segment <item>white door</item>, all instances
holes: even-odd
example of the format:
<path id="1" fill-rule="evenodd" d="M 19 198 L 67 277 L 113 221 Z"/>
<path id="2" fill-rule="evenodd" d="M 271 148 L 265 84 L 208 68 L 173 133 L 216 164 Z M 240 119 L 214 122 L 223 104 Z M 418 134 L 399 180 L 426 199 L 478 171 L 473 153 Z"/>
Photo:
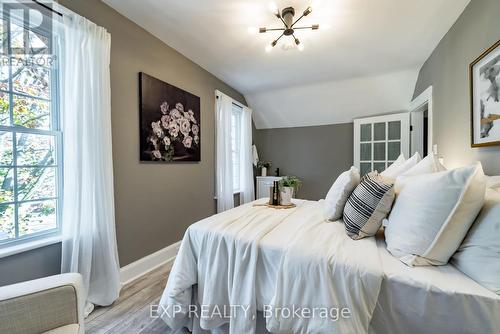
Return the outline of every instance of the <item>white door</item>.
<path id="1" fill-rule="evenodd" d="M 407 159 L 410 151 L 410 117 L 409 113 L 394 114 L 358 119 L 354 120 L 354 165 L 360 170 L 361 176 L 375 170 L 382 172 L 396 160 L 402 152 Z"/>

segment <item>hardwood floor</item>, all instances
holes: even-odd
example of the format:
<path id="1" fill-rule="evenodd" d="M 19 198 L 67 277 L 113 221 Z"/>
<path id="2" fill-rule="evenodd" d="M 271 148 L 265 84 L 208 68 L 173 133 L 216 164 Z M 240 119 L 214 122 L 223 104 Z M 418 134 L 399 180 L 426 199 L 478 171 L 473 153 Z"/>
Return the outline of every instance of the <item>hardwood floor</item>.
<path id="1" fill-rule="evenodd" d="M 166 283 L 170 270 L 170 266 L 165 266 L 157 269 L 141 277 L 127 285 L 122 290 L 119 299 L 112 305 L 108 307 L 99 307 L 91 313 L 85 322 L 86 333 L 113 334 L 154 334 L 165 333 L 167 328 L 163 321 L 159 318 L 155 319 L 150 317 L 150 305 L 158 304 L 160 298 Z"/>

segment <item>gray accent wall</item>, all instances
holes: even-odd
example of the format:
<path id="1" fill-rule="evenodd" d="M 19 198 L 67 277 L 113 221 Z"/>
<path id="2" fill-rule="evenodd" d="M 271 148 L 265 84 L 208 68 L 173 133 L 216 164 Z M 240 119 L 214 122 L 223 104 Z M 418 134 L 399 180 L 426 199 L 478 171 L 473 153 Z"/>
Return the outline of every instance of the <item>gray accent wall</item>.
<path id="1" fill-rule="evenodd" d="M 16 255 L 7 257 L 0 259 L 0 286 L 7 285 L 23 281 L 54 275 L 60 273 L 61 261 L 61 244 L 57 243 L 49 246 L 24 252 Z"/>
<path id="2" fill-rule="evenodd" d="M 500 147 L 480 148 L 470 148 L 470 121 L 469 64 L 473 61 L 487 49 L 500 39 L 500 0 L 474 0 L 470 3 L 421 68 L 416 86 L 414 97 L 416 97 L 429 86 L 433 85 L 434 119 L 434 143 L 438 145 L 438 150 L 444 157 L 447 167 L 455 167 L 468 164 L 474 161 L 481 161 L 487 174 L 500 175 Z"/>
<path id="3" fill-rule="evenodd" d="M 128 264 L 180 240 L 189 224 L 215 213 L 216 209 L 214 197 L 215 153 L 214 133 L 215 129 L 215 89 L 219 90 L 239 101 L 246 104 L 244 97 L 226 84 L 99 0 L 60 0 L 62 5 L 106 28 L 112 37 L 111 54 L 112 129 L 117 242 L 121 267 Z M 201 163 L 139 163 L 139 97 L 138 74 L 142 71 L 201 97 Z M 60 243 L 0 260 L 0 283 L 14 282 L 58 273 L 60 265 Z"/>
<path id="4" fill-rule="evenodd" d="M 281 175 L 294 175 L 304 181 L 298 193 L 299 198 L 314 200 L 325 198 L 327 192 L 337 177 L 344 171 L 349 169 L 353 163 L 353 123 L 341 124 L 303 127 L 267 129 L 261 129 L 256 131 L 257 136 L 255 141 L 257 146 L 260 160 L 271 161 L 272 165 L 269 175 L 274 175 L 274 170 L 279 166 Z"/>

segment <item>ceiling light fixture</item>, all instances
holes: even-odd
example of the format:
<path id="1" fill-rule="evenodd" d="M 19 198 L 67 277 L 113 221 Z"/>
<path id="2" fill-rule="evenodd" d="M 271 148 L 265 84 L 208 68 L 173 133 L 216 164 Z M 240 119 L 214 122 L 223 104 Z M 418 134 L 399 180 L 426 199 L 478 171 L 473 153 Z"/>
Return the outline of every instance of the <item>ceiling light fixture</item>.
<path id="1" fill-rule="evenodd" d="M 266 46 L 265 51 L 270 52 L 277 44 L 280 39 L 284 36 L 292 36 L 298 49 L 301 51 L 304 50 L 304 46 L 301 42 L 295 35 L 296 30 L 306 29 L 317 30 L 319 29 L 319 24 L 314 24 L 310 26 L 304 26 L 296 27 L 296 24 L 304 17 L 309 15 L 312 11 L 312 7 L 310 6 L 305 9 L 302 14 L 298 19 L 294 20 L 295 13 L 295 9 L 292 7 L 286 7 L 280 12 L 278 8 L 275 3 L 271 3 L 270 8 L 274 15 L 281 21 L 285 28 L 269 28 L 263 27 L 259 28 L 259 33 L 265 33 L 275 31 L 282 31 L 281 35 L 270 44 Z"/>

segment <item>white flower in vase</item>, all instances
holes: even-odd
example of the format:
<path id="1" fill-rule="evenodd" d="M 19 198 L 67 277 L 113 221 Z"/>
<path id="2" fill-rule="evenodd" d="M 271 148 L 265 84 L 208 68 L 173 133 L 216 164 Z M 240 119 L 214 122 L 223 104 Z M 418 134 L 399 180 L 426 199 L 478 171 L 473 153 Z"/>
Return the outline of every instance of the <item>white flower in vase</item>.
<path id="1" fill-rule="evenodd" d="M 183 142 L 184 147 L 189 148 L 191 148 L 193 139 L 191 136 L 186 136 L 183 141 L 182 144 Z"/>
<path id="2" fill-rule="evenodd" d="M 170 117 L 171 115 L 172 119 L 177 120 L 181 118 L 182 116 L 182 115 L 178 109 L 172 109 L 170 112 Z"/>
<path id="3" fill-rule="evenodd" d="M 168 149 L 171 143 L 170 138 L 166 137 L 164 137 L 163 140 L 165 146 L 165 149 L 169 150 Z"/>
<path id="4" fill-rule="evenodd" d="M 179 121 L 180 132 L 185 136 L 188 136 L 190 131 L 191 131 L 191 126 L 189 120 L 185 118 L 181 118 Z"/>
<path id="5" fill-rule="evenodd" d="M 161 117 L 161 123 L 163 127 L 163 128 L 168 129 L 169 124 L 171 120 L 171 117 L 169 115 L 165 115 Z"/>
<path id="6" fill-rule="evenodd" d="M 182 104 L 181 103 L 177 103 L 175 107 L 179 112 L 184 112 L 184 108 Z"/>
<path id="7" fill-rule="evenodd" d="M 159 150 L 155 150 L 152 152 L 154 157 L 158 159 L 161 159 L 162 157 L 161 152 Z"/>
<path id="8" fill-rule="evenodd" d="M 169 133 L 172 137 L 176 138 L 178 135 L 180 129 L 179 126 L 176 121 L 171 121 L 168 127 Z"/>
<path id="9" fill-rule="evenodd" d="M 193 134 L 193 135 L 197 136 L 199 133 L 199 129 L 198 125 L 194 124 L 193 126 L 192 124 L 191 130 Z"/>
<path id="10" fill-rule="evenodd" d="M 194 112 L 190 109 L 190 111 L 189 109 L 187 113 L 188 117 L 187 118 L 192 122 L 195 124 L 197 124 L 197 122 L 194 116 Z"/>
<path id="11" fill-rule="evenodd" d="M 167 114 L 169 110 L 169 106 L 167 102 L 163 102 L 160 106 L 160 109 L 163 114 Z"/>
<path id="12" fill-rule="evenodd" d="M 155 136 L 151 136 L 150 135 L 149 140 L 153 145 L 155 149 L 158 149 L 158 138 Z"/>
<path id="13" fill-rule="evenodd" d="M 162 138 L 164 137 L 164 133 L 162 129 L 160 123 L 162 122 L 158 121 L 156 122 L 152 122 L 151 124 L 153 131 L 153 132 L 157 137 Z"/>

